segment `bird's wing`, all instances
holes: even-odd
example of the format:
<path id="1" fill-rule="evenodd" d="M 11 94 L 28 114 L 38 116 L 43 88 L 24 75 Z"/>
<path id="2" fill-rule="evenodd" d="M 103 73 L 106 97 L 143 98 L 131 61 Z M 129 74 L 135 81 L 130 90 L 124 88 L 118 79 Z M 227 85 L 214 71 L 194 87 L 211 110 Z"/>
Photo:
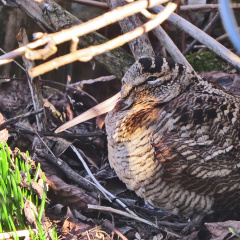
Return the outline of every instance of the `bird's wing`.
<path id="1" fill-rule="evenodd" d="M 201 194 L 215 195 L 224 192 L 230 192 L 240 188 L 240 160 L 239 135 L 239 112 L 238 105 L 232 100 L 222 97 L 205 94 L 200 95 L 194 93 L 182 96 L 171 103 L 162 110 L 171 112 L 171 117 L 176 120 L 168 119 L 174 123 L 171 130 L 157 135 L 157 130 L 153 134 L 152 144 L 155 149 L 155 160 L 161 162 L 163 169 L 162 176 L 170 185 L 179 184 L 185 189 Z M 164 125 L 159 122 L 159 130 L 164 129 Z"/>

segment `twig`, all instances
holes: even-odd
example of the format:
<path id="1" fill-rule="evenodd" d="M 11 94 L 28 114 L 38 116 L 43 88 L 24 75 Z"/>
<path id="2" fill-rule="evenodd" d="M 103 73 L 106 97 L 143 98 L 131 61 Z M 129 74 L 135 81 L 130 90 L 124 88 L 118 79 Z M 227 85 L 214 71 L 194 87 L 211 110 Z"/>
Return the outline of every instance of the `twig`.
<path id="1" fill-rule="evenodd" d="M 39 139 L 43 144 L 46 148 L 51 154 L 53 157 L 56 157 L 54 154 L 45 142 L 36 131 L 36 134 Z"/>
<path id="2" fill-rule="evenodd" d="M 218 11 L 219 7 L 219 4 L 195 4 L 197 5 L 193 4 L 195 5 L 184 5 L 180 6 L 180 10 L 183 11 L 211 11 L 213 10 Z M 240 8 L 240 4 L 231 4 L 231 7 L 232 9 L 236 8 Z"/>
<path id="3" fill-rule="evenodd" d="M 174 222 L 174 223 L 167 221 L 157 221 L 157 223 L 163 226 L 168 227 L 172 227 L 170 228 L 174 229 L 172 228 L 182 230 L 184 228 L 189 224 L 189 222 L 183 223 L 179 223 L 175 222 L 177 223 Z"/>
<path id="4" fill-rule="evenodd" d="M 52 136 L 56 138 L 60 138 L 71 139 L 81 138 L 92 137 L 99 137 L 104 135 L 106 134 L 102 131 L 93 132 L 79 133 L 65 133 L 67 132 L 62 133 L 58 133 L 58 134 L 51 132 L 44 132 L 42 131 L 36 132 L 26 129 L 22 128 L 18 126 L 14 126 L 14 128 L 18 131 L 23 133 L 24 134 L 38 135 L 35 133 L 37 133 L 43 136 Z"/>
<path id="5" fill-rule="evenodd" d="M 148 36 L 146 32 L 142 34 L 137 38 L 133 39 L 133 40 L 128 42 L 128 44 L 135 59 L 138 59 L 143 56 L 149 57 L 153 57 L 154 55 L 154 51 L 152 47 Z M 125 33 L 132 31 L 143 24 L 138 15 L 134 14 L 135 15 L 130 16 L 119 21 L 119 24 L 124 34 Z M 127 2 L 131 2 L 129 0 L 125 1 L 126 0 L 109 0 L 110 5 L 111 9 L 115 9 L 118 7 L 126 5 Z"/>
<path id="6" fill-rule="evenodd" d="M 112 230 L 114 232 L 123 240 L 128 240 L 120 231 L 115 228 L 115 226 L 113 226 L 113 225 L 109 220 L 105 219 L 104 222 L 105 226 Z"/>
<path id="7" fill-rule="evenodd" d="M 216 41 L 220 42 L 226 39 L 227 37 L 228 39 L 228 33 L 226 33 L 216 38 Z M 240 27 L 238 27 L 238 31 L 240 31 Z"/>
<path id="8" fill-rule="evenodd" d="M 54 59 L 50 61 L 40 65 L 30 70 L 29 73 L 31 77 L 35 77 L 41 74 L 45 73 L 54 69 L 72 62 L 78 60 L 85 61 L 89 61 L 92 57 L 105 52 L 113 49 L 140 36 L 142 33 L 147 32 L 151 30 L 160 24 L 168 18 L 172 13 L 176 9 L 177 5 L 173 3 L 168 3 L 166 7 L 162 12 L 158 13 L 154 19 L 128 33 L 126 33 L 116 38 L 105 43 L 80 50 Z"/>
<path id="9" fill-rule="evenodd" d="M 105 2 L 101 2 L 90 0 L 69 0 L 67 1 L 74 2 L 85 5 L 104 9 L 109 9 L 109 8 L 108 4 L 104 3 Z"/>
<path id="10" fill-rule="evenodd" d="M 101 186 L 101 185 L 96 179 L 93 175 L 85 162 L 82 157 L 79 153 L 77 149 L 72 145 L 70 145 L 70 146 L 75 153 L 78 157 L 79 159 L 82 163 L 85 169 L 89 175 L 96 185 L 100 191 L 109 196 L 110 198 L 115 199 L 118 204 L 128 211 L 131 215 L 136 216 L 137 216 L 134 212 L 129 209 L 125 204 L 118 199 L 111 193 Z M 110 199 L 108 200 L 111 202 L 113 202 Z"/>
<path id="11" fill-rule="evenodd" d="M 111 212 L 127 217 L 134 219 L 147 224 L 158 229 L 160 228 L 155 224 L 147 220 L 143 219 L 139 217 L 135 214 L 133 215 L 129 213 L 116 209 L 109 207 L 104 206 L 100 206 L 92 205 L 88 204 L 88 209 L 91 209 L 104 211 Z M 165 231 L 166 233 L 166 230 Z"/>
<path id="12" fill-rule="evenodd" d="M 159 226 L 149 221 L 144 219 L 137 216 L 134 216 L 130 214 L 120 210 L 114 209 L 110 207 L 100 206 L 92 205 L 88 204 L 88 209 L 92 209 L 102 211 L 112 212 L 126 217 L 131 218 L 144 223 L 151 226 L 156 228 L 164 232 L 171 234 L 173 236 L 177 237 L 181 239 L 181 236 L 176 233 L 175 233 L 172 231 L 170 231 L 164 227 Z"/>
<path id="13" fill-rule="evenodd" d="M 77 88 L 83 88 L 83 85 L 88 85 L 93 84 L 97 82 L 104 82 L 114 80 L 116 79 L 116 76 L 114 75 L 110 75 L 112 76 L 103 76 L 95 79 L 83 80 L 80 81 L 69 85 L 72 87 Z"/>
<path id="14" fill-rule="evenodd" d="M 153 32 L 160 42 L 161 42 L 168 52 L 177 63 L 180 63 L 191 68 L 193 68 L 192 67 L 181 52 L 161 26 L 157 26 L 154 30 L 153 28 Z"/>
<path id="15" fill-rule="evenodd" d="M 46 32 L 55 32 L 75 26 L 82 23 L 82 21 L 67 11 L 58 4 L 53 0 L 45 0 L 48 4 L 43 4 L 46 3 L 42 1 L 24 0 L 11 0 L 11 3 L 13 3 L 17 6 L 23 11 L 41 27 Z M 111 51 L 95 57 L 95 60 L 101 64 L 109 73 L 116 75 L 120 80 L 124 74 L 134 62 L 133 57 L 120 47 Z M 106 42 L 108 39 L 102 35 L 95 31 L 81 37 L 81 40 L 78 44 L 82 47 L 87 47 L 91 45 L 97 45 Z M 35 36 L 39 38 L 38 32 Z M 44 35 L 41 32 L 40 35 Z"/>
<path id="16" fill-rule="evenodd" d="M 79 89 L 76 87 L 74 87 L 70 85 L 68 85 L 68 90 L 71 89 L 82 94 L 87 96 L 92 99 L 92 101 L 96 103 L 97 105 L 98 103 L 98 101 L 91 95 L 83 90 Z M 66 87 L 66 84 L 61 83 L 52 81 L 53 80 L 41 80 L 39 81 L 44 82 L 57 85 L 61 86 Z M 45 86 L 44 86 L 45 88 L 47 87 Z M 56 92 L 56 89 L 55 90 Z"/>
<path id="17" fill-rule="evenodd" d="M 211 20 L 205 27 L 203 30 L 203 31 L 207 33 L 209 30 L 210 29 L 212 28 L 216 21 L 219 17 L 219 12 L 217 12 Z M 183 55 L 186 55 L 191 51 L 194 46 L 198 41 L 195 38 L 183 52 Z"/>
<path id="18" fill-rule="evenodd" d="M 14 238 L 19 237 L 17 238 L 25 237 L 26 240 L 30 235 L 30 230 L 18 230 L 18 232 L 17 230 L 15 234 L 15 232 L 10 232 L 0 233 L 0 239 L 7 239 Z M 32 231 L 35 235 L 36 234 L 39 232 L 35 229 L 31 229 L 31 233 Z"/>
<path id="19" fill-rule="evenodd" d="M 15 60 L 13 60 L 13 62 L 25 72 L 26 69 L 20 64 Z M 0 50 L 1 51 L 5 54 L 7 54 L 1 47 Z M 9 63 L 9 61 L 6 60 L 6 63 Z M 12 60 L 10 60 L 11 63 Z"/>
<path id="20" fill-rule="evenodd" d="M 43 109 L 39 109 L 38 111 L 34 111 L 29 113 L 23 114 L 13 118 L 7 120 L 3 123 L 0 126 L 0 130 L 4 129 L 5 127 L 6 129 L 6 126 L 18 121 L 18 120 L 29 117 L 29 116 L 33 116 L 35 115 L 43 112 Z"/>
<path id="21" fill-rule="evenodd" d="M 75 36 L 79 37 L 99 29 L 122 19 L 128 16 L 136 13 L 148 7 L 152 7 L 158 4 L 164 3 L 168 0 L 150 0 L 152 1 L 144 0 L 140 0 L 135 2 L 134 2 L 125 6 L 115 9 L 100 16 L 79 25 L 61 31 L 56 33 L 50 34 L 46 34 L 40 39 L 34 42 L 27 44 L 27 45 L 10 52 L 1 56 L 0 57 L 0 65 L 5 63 L 5 61 L 10 59 L 12 60 L 17 57 L 22 56 L 24 53 L 27 58 L 32 60 L 36 59 L 40 59 L 43 57 L 39 51 L 40 50 L 33 51 L 31 50 L 48 43 L 50 45 L 49 49 L 51 49 L 53 45 L 51 44 L 57 45 L 64 42 L 71 40 Z"/>
<path id="22" fill-rule="evenodd" d="M 46 159 L 55 165 L 65 174 L 67 178 L 74 182 L 78 185 L 90 193 L 88 194 L 92 196 L 95 198 L 96 198 L 97 186 L 96 188 L 95 184 L 88 180 L 84 178 L 69 167 L 64 161 L 59 158 L 56 158 L 56 157 L 49 154 L 47 154 L 43 152 L 37 152 L 37 156 Z"/>
<path id="23" fill-rule="evenodd" d="M 29 76 L 28 71 L 29 70 L 35 66 L 35 63 L 32 61 L 28 59 L 26 59 L 23 55 L 23 61 L 26 68 L 27 69 L 25 69 L 28 81 L 28 83 L 31 94 L 34 110 L 37 111 L 38 109 L 42 109 L 44 104 L 43 105 L 43 100 L 41 88 L 38 77 L 34 79 Z M 20 47 L 21 47 L 29 43 L 25 28 L 21 28 L 19 31 L 19 33 L 17 35 L 17 40 Z M 44 116 L 44 112 L 43 110 L 43 114 L 36 115 L 36 122 L 38 131 L 45 130 L 46 130 L 46 120 Z"/>
<path id="24" fill-rule="evenodd" d="M 193 37 L 213 51 L 222 58 L 226 60 L 226 61 L 230 63 L 237 68 L 240 69 L 240 58 L 235 54 L 226 48 L 211 37 L 210 36 L 199 29 L 192 24 L 176 14 L 173 13 L 167 20 L 173 24 Z M 164 7 L 160 5 L 157 6 L 151 9 L 154 13 L 158 13 L 164 9 Z"/>

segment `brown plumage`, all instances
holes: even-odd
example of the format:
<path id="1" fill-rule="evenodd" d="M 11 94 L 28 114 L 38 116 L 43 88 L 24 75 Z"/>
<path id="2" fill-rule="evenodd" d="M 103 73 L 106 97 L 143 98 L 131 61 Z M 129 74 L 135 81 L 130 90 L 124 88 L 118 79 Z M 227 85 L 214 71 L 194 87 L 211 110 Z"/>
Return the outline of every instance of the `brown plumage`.
<path id="1" fill-rule="evenodd" d="M 196 213 L 209 213 L 216 210 L 231 209 L 239 205 L 240 195 L 240 168 L 239 123 L 240 119 L 239 108 L 239 99 L 230 93 L 218 86 L 203 80 L 187 67 L 175 63 L 156 56 L 154 59 L 142 58 L 131 67 L 122 79 L 122 87 L 121 96 L 113 110 L 109 112 L 105 120 L 108 139 L 109 162 L 115 170 L 119 178 L 126 184 L 128 188 L 134 191 L 141 197 L 145 198 L 150 204 L 164 208 L 169 211 L 190 216 Z M 81 116 L 59 128 L 57 132 L 61 131 L 78 123 Z"/>
<path id="2" fill-rule="evenodd" d="M 188 68 L 179 64 L 158 57 L 154 59 L 142 58 L 129 69 L 122 80 L 122 95 L 114 110 L 108 113 L 105 121 L 108 138 L 109 161 L 120 179 L 132 190 L 152 204 L 166 209 L 174 213 L 180 213 L 190 216 L 196 213 L 208 213 L 214 210 L 231 209 L 239 205 L 240 193 L 240 169 L 239 122 L 240 118 L 239 111 L 239 99 L 218 86 L 203 80 Z"/>

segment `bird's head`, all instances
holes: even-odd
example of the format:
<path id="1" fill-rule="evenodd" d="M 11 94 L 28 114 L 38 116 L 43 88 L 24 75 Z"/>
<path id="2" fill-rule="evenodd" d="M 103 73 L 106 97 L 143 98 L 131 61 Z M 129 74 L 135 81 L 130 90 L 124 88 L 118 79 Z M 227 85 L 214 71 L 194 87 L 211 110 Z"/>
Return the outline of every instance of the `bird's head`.
<path id="1" fill-rule="evenodd" d="M 167 102 L 174 98 L 178 95 L 182 93 L 191 83 L 193 83 L 192 79 L 196 77 L 195 73 L 189 68 L 180 64 L 178 64 L 172 61 L 169 61 L 164 58 L 158 57 L 153 58 L 141 58 L 134 64 L 130 68 L 123 77 L 122 82 L 122 86 L 121 97 L 127 105 L 136 104 L 153 105 L 162 103 Z"/>
<path id="2" fill-rule="evenodd" d="M 121 108 L 125 108 L 131 106 L 139 106 L 148 107 L 167 102 L 174 98 L 186 90 L 186 89 L 193 81 L 192 79 L 196 78 L 195 73 L 187 67 L 172 61 L 168 61 L 164 58 L 159 57 L 151 58 L 147 58 L 143 57 L 131 66 L 122 79 L 122 90 L 111 98 L 96 106 L 63 125 L 54 132 L 60 132 L 64 130 L 89 119 L 110 111 L 113 110 L 116 104 Z"/>

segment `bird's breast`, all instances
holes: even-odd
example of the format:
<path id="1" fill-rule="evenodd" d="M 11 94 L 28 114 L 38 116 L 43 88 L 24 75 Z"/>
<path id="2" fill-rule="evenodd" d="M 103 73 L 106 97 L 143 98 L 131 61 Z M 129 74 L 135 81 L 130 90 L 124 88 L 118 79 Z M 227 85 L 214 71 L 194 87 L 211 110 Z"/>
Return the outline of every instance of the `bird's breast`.
<path id="1" fill-rule="evenodd" d="M 156 113 L 150 109 L 143 109 L 143 110 L 134 114 L 113 112 L 108 114 L 105 120 L 108 139 L 108 153 L 110 164 L 115 170 L 120 179 L 126 184 L 128 188 L 135 191 L 140 196 L 145 197 L 145 187 L 155 178 L 160 179 L 161 169 L 161 164 L 154 160 L 154 149 L 151 143 L 151 135 L 153 131 L 151 125 L 154 120 Z"/>

